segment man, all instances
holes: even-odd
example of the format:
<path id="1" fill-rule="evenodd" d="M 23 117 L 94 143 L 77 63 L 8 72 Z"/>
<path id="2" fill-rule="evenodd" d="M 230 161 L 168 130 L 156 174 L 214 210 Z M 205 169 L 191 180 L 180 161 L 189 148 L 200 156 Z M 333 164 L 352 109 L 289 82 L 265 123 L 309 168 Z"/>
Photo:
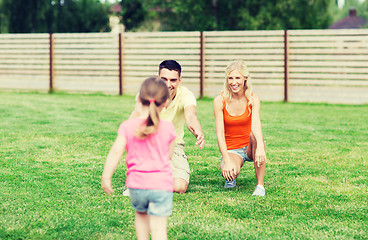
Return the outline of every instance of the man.
<path id="1" fill-rule="evenodd" d="M 185 87 L 179 85 L 182 81 L 181 72 L 181 67 L 179 63 L 173 60 L 164 60 L 159 66 L 159 72 L 158 77 L 164 80 L 170 92 L 171 100 L 167 107 L 161 111 L 160 118 L 166 120 L 171 121 L 174 125 L 177 135 L 175 148 L 173 156 L 171 160 L 171 164 L 173 172 L 174 182 L 174 191 L 180 194 L 186 192 L 189 182 L 190 170 L 187 157 L 184 151 L 185 147 L 185 143 L 183 139 L 184 135 L 184 127 L 185 123 L 189 130 L 197 139 L 196 145 L 199 145 L 200 149 L 203 149 L 205 142 L 204 137 L 196 112 L 196 99 L 192 92 Z M 139 110 L 139 104 L 137 104 L 130 117 L 135 117 Z"/>

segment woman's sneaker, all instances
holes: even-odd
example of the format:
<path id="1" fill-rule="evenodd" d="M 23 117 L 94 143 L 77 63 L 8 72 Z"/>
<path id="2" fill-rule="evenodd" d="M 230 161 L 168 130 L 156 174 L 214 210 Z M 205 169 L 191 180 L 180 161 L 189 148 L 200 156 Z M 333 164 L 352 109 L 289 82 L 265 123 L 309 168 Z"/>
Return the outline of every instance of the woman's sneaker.
<path id="1" fill-rule="evenodd" d="M 226 181 L 224 188 L 232 188 L 236 187 L 236 179 L 232 180 L 234 181 Z"/>
<path id="2" fill-rule="evenodd" d="M 265 196 L 265 190 L 264 186 L 260 185 L 257 185 L 255 189 L 255 190 L 252 195 L 255 196 L 261 196 L 261 197 Z"/>

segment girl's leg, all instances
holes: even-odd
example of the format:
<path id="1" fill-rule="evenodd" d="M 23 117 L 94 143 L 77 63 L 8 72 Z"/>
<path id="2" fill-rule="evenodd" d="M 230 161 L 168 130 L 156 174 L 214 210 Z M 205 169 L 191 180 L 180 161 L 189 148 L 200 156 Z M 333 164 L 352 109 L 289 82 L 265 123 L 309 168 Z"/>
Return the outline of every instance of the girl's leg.
<path id="1" fill-rule="evenodd" d="M 150 215 L 149 216 L 149 221 L 152 239 L 153 240 L 167 240 L 167 223 L 168 217 L 161 217 Z"/>
<path id="2" fill-rule="evenodd" d="M 261 185 L 264 186 L 264 178 L 265 174 L 266 164 L 264 164 L 259 167 L 257 165 L 255 161 L 254 164 L 254 165 L 257 182 L 257 185 Z M 247 148 L 247 156 L 254 160 L 255 158 L 255 154 L 257 146 L 256 138 L 254 136 L 252 132 L 250 135 L 250 142 Z M 266 148 L 265 151 L 266 153 Z"/>
<path id="3" fill-rule="evenodd" d="M 136 210 L 135 219 L 135 225 L 136 235 L 138 240 L 149 240 L 150 227 L 149 224 L 149 217 L 147 213 L 145 212 L 137 212 Z"/>

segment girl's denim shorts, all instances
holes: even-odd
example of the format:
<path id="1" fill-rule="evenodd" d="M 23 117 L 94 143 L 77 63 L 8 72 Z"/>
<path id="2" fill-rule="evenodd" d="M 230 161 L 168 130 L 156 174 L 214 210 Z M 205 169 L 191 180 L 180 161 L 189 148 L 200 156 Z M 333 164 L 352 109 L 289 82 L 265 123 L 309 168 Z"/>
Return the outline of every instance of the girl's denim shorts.
<path id="1" fill-rule="evenodd" d="M 130 200 L 133 207 L 137 212 L 146 212 L 151 215 L 162 217 L 170 216 L 172 212 L 173 202 L 173 192 L 161 190 L 141 189 L 135 189 L 129 188 Z"/>

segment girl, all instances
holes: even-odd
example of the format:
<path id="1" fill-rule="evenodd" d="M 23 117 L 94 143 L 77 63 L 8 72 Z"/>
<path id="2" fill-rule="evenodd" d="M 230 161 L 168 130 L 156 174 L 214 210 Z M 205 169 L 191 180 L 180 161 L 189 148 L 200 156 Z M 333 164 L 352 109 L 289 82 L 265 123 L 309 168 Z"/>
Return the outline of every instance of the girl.
<path id="1" fill-rule="evenodd" d="M 219 148 L 222 155 L 221 162 L 221 173 L 226 180 L 225 188 L 232 188 L 236 186 L 236 180 L 245 161 L 253 161 L 257 180 L 257 185 L 253 195 L 261 196 L 265 196 L 264 180 L 266 161 L 266 153 L 263 138 L 260 119 L 260 99 L 255 93 L 251 92 L 249 72 L 245 63 L 241 60 L 236 60 L 227 66 L 225 73 L 226 79 L 224 89 L 221 94 L 214 99 L 214 108 L 215 124 L 218 143 Z"/>
<path id="2" fill-rule="evenodd" d="M 170 165 L 170 160 L 175 143 L 176 134 L 172 123 L 159 119 L 159 114 L 163 107 L 168 104 L 169 92 L 165 82 L 158 78 L 148 78 L 142 83 L 138 100 L 141 105 L 140 112 L 138 118 L 126 120 L 120 126 L 118 130 L 118 135 L 107 157 L 102 177 L 102 187 L 105 192 L 110 195 L 113 191 L 111 184 L 111 178 L 126 148 L 127 154 L 126 158 L 127 172 L 126 186 L 129 190 L 130 198 L 132 205 L 136 212 L 135 217 L 135 224 L 136 234 L 138 239 L 149 239 L 150 232 L 153 239 L 167 239 L 167 220 L 172 211 L 173 199 L 173 180 L 172 171 Z"/>

